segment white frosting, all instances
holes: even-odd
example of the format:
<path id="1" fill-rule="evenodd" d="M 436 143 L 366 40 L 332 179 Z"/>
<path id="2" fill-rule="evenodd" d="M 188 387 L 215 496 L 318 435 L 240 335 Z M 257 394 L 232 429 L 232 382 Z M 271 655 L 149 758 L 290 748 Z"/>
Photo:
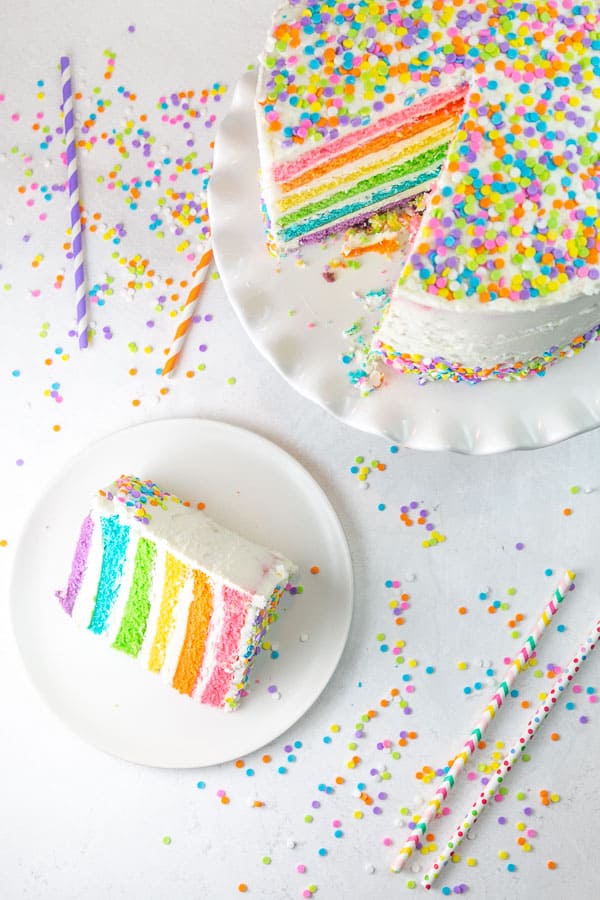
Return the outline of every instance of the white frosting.
<path id="1" fill-rule="evenodd" d="M 104 637 L 111 645 L 116 638 L 120 628 L 133 580 L 138 542 L 135 538 L 130 539 L 127 545 L 125 559 L 120 580 L 120 585 L 112 606 L 108 617 L 106 630 L 102 633 Z"/>
<path id="2" fill-rule="evenodd" d="M 150 606 L 143 643 L 137 658 L 143 666 L 147 669 L 156 633 L 156 629 L 160 614 L 165 574 L 166 554 L 166 547 L 157 547 L 149 601 Z"/>
<path id="3" fill-rule="evenodd" d="M 94 501 L 95 509 L 104 516 L 118 515 L 121 521 L 132 527 L 132 538 L 136 533 L 156 542 L 158 548 L 165 548 L 191 567 L 200 569 L 212 578 L 265 598 L 270 597 L 276 585 L 287 580 L 297 567 L 282 555 L 244 538 L 218 524 L 201 511 L 187 507 L 168 494 L 164 496 L 163 505 L 148 505 L 149 523 L 143 523 L 136 514 L 137 509 L 117 499 L 120 491 L 119 482 L 114 482 L 105 489 L 106 496 L 98 495 Z"/>
<path id="4" fill-rule="evenodd" d="M 403 353 L 431 358 L 441 357 L 451 363 L 458 362 L 466 366 L 489 368 L 502 363 L 525 361 L 541 355 L 552 346 L 560 347 L 570 342 L 575 335 L 584 334 L 600 322 L 600 293 L 592 297 L 579 296 L 568 302 L 532 307 L 528 304 L 518 304 L 507 309 L 464 309 L 463 304 L 427 305 L 401 294 L 392 302 L 375 339 Z"/>
<path id="5" fill-rule="evenodd" d="M 213 673 L 217 660 L 217 648 L 222 631 L 225 615 L 225 606 L 223 600 L 223 582 L 213 582 L 211 586 L 213 593 L 213 610 L 206 640 L 201 670 L 192 696 L 199 702 L 205 687 Z"/>
<path id="6" fill-rule="evenodd" d="M 243 655 L 248 645 L 252 638 L 252 634 L 254 627 L 254 622 L 259 610 L 257 605 L 254 603 L 249 606 L 246 620 L 240 634 L 239 649 L 240 656 L 232 668 L 231 685 L 234 686 L 241 682 L 244 672 L 248 664 L 248 660 Z M 232 687 L 230 687 L 229 696 L 233 695 Z"/>
<path id="7" fill-rule="evenodd" d="M 161 679 L 171 687 L 173 679 L 179 660 L 186 633 L 189 610 L 190 605 L 193 599 L 192 579 L 189 575 L 178 597 L 174 612 L 173 628 L 166 643 L 166 652 L 164 662 L 160 674 Z"/>

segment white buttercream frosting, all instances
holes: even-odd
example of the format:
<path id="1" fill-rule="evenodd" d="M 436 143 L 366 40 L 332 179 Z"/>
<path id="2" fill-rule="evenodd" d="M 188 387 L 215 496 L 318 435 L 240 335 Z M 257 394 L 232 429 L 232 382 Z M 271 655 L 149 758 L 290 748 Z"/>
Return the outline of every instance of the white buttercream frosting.
<path id="1" fill-rule="evenodd" d="M 416 302 L 406 295 L 398 294 L 390 306 L 375 339 L 405 354 L 418 355 L 429 360 L 439 358 L 471 367 L 491 368 L 503 364 L 507 365 L 529 360 L 542 355 L 553 347 L 561 347 L 570 342 L 575 335 L 584 335 L 600 322 L 600 294 L 590 297 L 582 296 L 560 303 L 536 305 L 533 309 L 527 304 L 505 309 L 465 309 L 459 304 L 441 306 Z"/>
<path id="2" fill-rule="evenodd" d="M 202 511 L 185 505 L 179 498 L 163 490 L 151 481 L 145 481 L 133 476 L 121 476 L 95 497 L 94 508 L 104 516 L 118 515 L 120 520 L 140 534 L 155 542 L 159 548 L 164 546 L 174 555 L 191 567 L 201 569 L 210 577 L 266 599 L 270 597 L 276 585 L 286 581 L 296 570 L 296 566 L 280 553 L 268 549 L 218 524 Z"/>

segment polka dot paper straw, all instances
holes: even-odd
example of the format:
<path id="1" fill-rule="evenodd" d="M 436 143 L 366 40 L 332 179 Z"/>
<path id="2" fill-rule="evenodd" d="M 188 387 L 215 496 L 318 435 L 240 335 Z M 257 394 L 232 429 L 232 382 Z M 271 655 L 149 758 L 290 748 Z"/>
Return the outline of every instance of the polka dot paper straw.
<path id="1" fill-rule="evenodd" d="M 186 299 L 183 309 L 184 318 L 177 327 L 173 341 L 169 350 L 167 359 L 162 369 L 162 374 L 167 375 L 173 372 L 179 360 L 187 334 L 191 326 L 197 301 L 206 282 L 213 256 L 212 249 L 209 245 L 191 275 L 198 279 Z"/>
<path id="2" fill-rule="evenodd" d="M 88 313 L 83 252 L 76 149 L 70 61 L 68 57 L 62 56 L 60 60 L 62 91 L 62 104 L 64 119 L 68 187 L 70 206 L 71 240 L 74 266 L 77 330 L 79 346 L 82 350 L 88 346 Z"/>
<path id="3" fill-rule="evenodd" d="M 470 734 L 446 775 L 442 778 L 419 820 L 415 824 L 413 830 L 404 843 L 391 867 L 393 872 L 399 872 L 412 854 L 418 843 L 425 834 L 429 824 L 439 811 L 442 803 L 454 786 L 456 779 L 475 750 L 489 724 L 507 697 L 518 674 L 524 667 L 535 650 L 540 637 L 574 584 L 575 574 L 570 571 L 566 571 L 556 587 L 550 600 L 542 612 L 531 633 L 506 671 L 502 680 L 484 711 L 482 716 Z"/>
<path id="4" fill-rule="evenodd" d="M 538 729 L 554 707 L 560 696 L 573 679 L 600 639 L 600 620 L 598 620 L 585 639 L 576 654 L 565 667 L 547 697 L 534 713 L 523 732 L 496 769 L 495 773 L 463 819 L 434 863 L 423 877 L 422 885 L 429 890 L 455 852 L 491 799 L 496 793 L 514 764 L 535 735 Z"/>

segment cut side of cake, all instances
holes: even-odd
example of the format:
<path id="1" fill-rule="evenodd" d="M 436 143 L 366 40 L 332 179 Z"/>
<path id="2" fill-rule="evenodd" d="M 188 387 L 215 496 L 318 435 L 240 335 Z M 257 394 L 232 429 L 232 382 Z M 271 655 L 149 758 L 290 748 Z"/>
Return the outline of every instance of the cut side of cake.
<path id="1" fill-rule="evenodd" d="M 278 602 L 297 566 L 284 557 L 230 531 L 151 481 L 126 474 L 97 493 L 80 529 L 66 590 L 56 592 L 63 609 L 74 621 L 136 660 L 182 694 L 202 704 L 233 710 L 246 693 L 250 670 L 270 625 L 277 617 Z"/>
<path id="2" fill-rule="evenodd" d="M 459 0 L 429 4 L 406 0 L 289 0 L 277 9 L 261 61 L 255 101 L 263 201 L 270 246 L 280 256 L 395 207 L 409 221 L 414 196 L 422 195 L 421 211 L 393 263 L 397 266 L 391 301 L 373 341 L 373 350 L 389 367 L 425 378 L 477 382 L 493 377 L 511 381 L 545 369 L 559 358 L 575 354 L 600 333 L 600 13 L 593 3 L 572 4 L 569 0 L 487 0 L 471 5 Z"/>
<path id="3" fill-rule="evenodd" d="M 434 183 L 441 170 L 451 137 L 454 133 L 464 106 L 465 88 L 461 86 L 454 90 L 431 97 L 428 102 L 420 101 L 396 113 L 302 154 L 290 162 L 283 161 L 271 167 L 271 179 L 265 174 L 263 185 L 268 209 L 277 211 L 270 230 L 282 251 L 292 249 L 300 243 L 314 242 L 365 219 L 370 215 L 396 206 L 422 192 Z"/>

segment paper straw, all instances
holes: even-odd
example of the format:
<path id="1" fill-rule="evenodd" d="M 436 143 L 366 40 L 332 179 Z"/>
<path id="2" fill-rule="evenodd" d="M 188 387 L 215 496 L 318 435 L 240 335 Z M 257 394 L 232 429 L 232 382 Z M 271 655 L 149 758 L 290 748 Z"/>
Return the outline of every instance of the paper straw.
<path id="1" fill-rule="evenodd" d="M 495 773 L 469 811 L 463 818 L 444 849 L 424 876 L 422 882 L 423 886 L 429 890 L 462 841 L 495 794 L 512 767 L 534 736 L 542 723 L 556 704 L 560 696 L 584 663 L 600 638 L 600 618 L 582 643 L 577 653 L 565 667 L 545 700 L 534 713 L 523 732 L 496 769 Z"/>
<path id="2" fill-rule="evenodd" d="M 66 151 L 68 186 L 70 205 L 70 216 L 76 300 L 76 316 L 79 347 L 83 349 L 88 347 L 88 314 L 82 239 L 81 221 L 75 135 L 70 62 L 69 57 L 63 56 L 60 60 L 65 138 L 66 142 Z"/>
<path id="3" fill-rule="evenodd" d="M 475 750 L 485 731 L 508 695 L 518 674 L 524 667 L 533 653 L 542 634 L 568 593 L 575 579 L 575 574 L 568 569 L 563 575 L 553 593 L 552 597 L 543 610 L 531 633 L 506 671 L 503 678 L 476 725 L 465 742 L 462 750 L 455 758 L 451 767 L 438 784 L 431 799 L 403 845 L 391 867 L 393 872 L 399 872 L 413 853 L 418 843 L 425 834 L 429 824 L 439 811 L 442 803 L 454 786 L 456 779 Z"/>
<path id="4" fill-rule="evenodd" d="M 165 363 L 162 369 L 162 376 L 172 373 L 180 357 L 186 337 L 192 322 L 196 305 L 199 297 L 205 284 L 213 256 L 212 249 L 209 242 L 209 245 L 192 273 L 192 278 L 199 277 L 187 298 L 183 308 L 184 318 L 178 325 Z"/>

